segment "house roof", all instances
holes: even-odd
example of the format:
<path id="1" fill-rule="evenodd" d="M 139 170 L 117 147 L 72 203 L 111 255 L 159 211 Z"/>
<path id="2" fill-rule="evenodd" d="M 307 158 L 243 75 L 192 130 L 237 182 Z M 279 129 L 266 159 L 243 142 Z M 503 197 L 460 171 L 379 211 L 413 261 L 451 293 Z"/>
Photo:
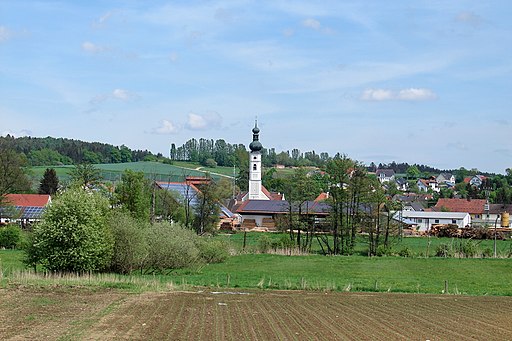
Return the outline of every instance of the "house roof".
<path id="1" fill-rule="evenodd" d="M 492 214 L 500 214 L 504 212 L 511 213 L 512 213 L 512 204 L 490 204 L 489 207 L 489 213 Z"/>
<path id="2" fill-rule="evenodd" d="M 290 207 L 288 202 L 283 200 L 247 200 L 238 207 L 236 211 L 237 213 L 246 214 L 284 214 L 288 213 Z M 306 201 L 301 206 L 301 211 L 304 213 L 325 215 L 329 213 L 330 209 L 330 205 L 324 202 Z M 292 207 L 294 212 L 298 212 L 298 207 Z"/>
<path id="3" fill-rule="evenodd" d="M 329 197 L 329 193 L 321 192 L 323 193 L 320 193 L 314 201 L 316 202 L 323 201 L 327 200 Z"/>
<path id="4" fill-rule="evenodd" d="M 393 169 L 377 169 L 376 174 L 378 177 L 380 174 L 384 174 L 386 177 L 390 177 L 395 175 L 395 173 Z"/>
<path id="5" fill-rule="evenodd" d="M 465 199 L 449 198 L 440 198 L 432 210 L 438 212 L 444 210 L 452 212 L 467 212 L 471 214 L 483 214 L 486 202 L 486 199 L 473 199 L 469 200 Z"/>
<path id="6" fill-rule="evenodd" d="M 402 211 L 396 213 L 395 216 L 402 215 L 400 216 L 407 219 L 410 218 L 418 218 L 433 219 L 437 218 L 442 219 L 464 219 L 470 214 L 466 212 L 438 212 L 416 211 Z"/>
<path id="7" fill-rule="evenodd" d="M 50 203 L 51 199 L 50 195 L 42 194 L 6 194 L 6 202 L 11 205 L 15 206 L 26 207 L 43 207 Z"/>
<path id="8" fill-rule="evenodd" d="M 190 199 L 190 205 L 193 206 L 199 204 L 198 198 L 198 194 L 201 191 L 193 184 L 188 183 L 170 182 L 157 182 L 157 184 L 160 188 L 168 190 L 177 192 L 185 199 Z M 223 216 L 230 218 L 234 215 L 229 209 L 220 203 L 218 203 L 220 209 L 219 216 L 225 215 Z"/>

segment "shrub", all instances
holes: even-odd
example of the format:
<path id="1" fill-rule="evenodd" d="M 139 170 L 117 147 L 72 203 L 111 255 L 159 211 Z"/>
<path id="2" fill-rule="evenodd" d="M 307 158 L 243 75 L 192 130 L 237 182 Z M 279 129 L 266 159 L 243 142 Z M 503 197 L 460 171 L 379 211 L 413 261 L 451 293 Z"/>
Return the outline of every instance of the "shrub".
<path id="1" fill-rule="evenodd" d="M 218 240 L 211 240 L 200 237 L 197 240 L 196 245 L 199 250 L 199 255 L 201 259 L 207 263 L 220 263 L 225 261 L 229 256 L 229 246 L 226 242 Z"/>
<path id="2" fill-rule="evenodd" d="M 217 162 L 213 159 L 209 158 L 205 160 L 204 165 L 205 166 L 209 168 L 213 168 L 217 167 Z"/>
<path id="3" fill-rule="evenodd" d="M 18 225 L 10 224 L 5 227 L 0 228 L 0 248 L 13 249 L 17 247 L 21 240 L 21 229 Z"/>
<path id="4" fill-rule="evenodd" d="M 391 247 L 387 247 L 383 245 L 379 245 L 377 248 L 376 255 L 380 257 L 383 256 L 389 256 L 393 254 L 393 251 Z"/>
<path id="5" fill-rule="evenodd" d="M 35 226 L 33 234 L 33 242 L 27 251 L 29 264 L 42 264 L 44 268 L 51 271 L 80 272 L 100 270 L 106 269 L 110 264 L 113 248 L 113 239 L 107 224 L 110 211 L 108 200 L 96 193 L 89 193 L 81 189 L 72 189 L 65 192 L 54 200 L 44 213 L 41 222 Z"/>
<path id="6" fill-rule="evenodd" d="M 450 257 L 452 254 L 451 245 L 447 243 L 441 243 L 436 247 L 436 251 L 435 255 L 438 257 Z"/>
<path id="7" fill-rule="evenodd" d="M 270 238 L 267 234 L 263 233 L 259 238 L 257 247 L 259 252 L 264 253 L 268 252 L 271 248 L 272 246 L 272 242 Z"/>
<path id="8" fill-rule="evenodd" d="M 201 261 L 199 250 L 195 244 L 196 238 L 200 238 L 194 232 L 188 229 L 184 228 L 177 224 L 171 224 L 164 222 L 155 224 L 144 230 L 144 233 L 148 247 L 148 253 L 145 265 L 148 270 L 161 271 L 168 269 L 177 269 L 191 266 Z"/>
<path id="9" fill-rule="evenodd" d="M 111 228 L 114 240 L 114 247 L 111 266 L 113 271 L 121 273 L 129 273 L 137 269 L 141 269 L 145 258 L 147 257 L 148 249 L 144 233 L 145 225 L 131 217 L 128 213 L 119 212 L 113 215 L 110 221 L 110 228 Z"/>
<path id="10" fill-rule="evenodd" d="M 282 235 L 279 239 L 274 241 L 271 243 L 271 247 L 274 249 L 291 249 L 295 247 L 295 242 L 287 235 Z"/>
<path id="11" fill-rule="evenodd" d="M 461 257 L 467 257 L 465 258 L 475 257 L 479 252 L 477 244 L 472 240 L 461 240 L 458 251 L 459 251 Z"/>
<path id="12" fill-rule="evenodd" d="M 398 252 L 398 255 L 402 257 L 411 257 L 413 256 L 413 252 L 412 251 L 409 247 L 405 246 Z"/>
<path id="13" fill-rule="evenodd" d="M 483 251 L 482 256 L 485 258 L 491 258 L 494 254 L 493 250 L 490 249 L 492 248 L 487 248 Z"/>

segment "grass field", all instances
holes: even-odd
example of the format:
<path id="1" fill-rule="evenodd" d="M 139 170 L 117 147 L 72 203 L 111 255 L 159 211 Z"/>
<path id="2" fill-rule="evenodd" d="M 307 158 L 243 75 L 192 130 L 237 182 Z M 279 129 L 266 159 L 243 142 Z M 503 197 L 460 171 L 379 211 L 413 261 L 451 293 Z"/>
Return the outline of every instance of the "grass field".
<path id="1" fill-rule="evenodd" d="M 511 297 L 483 297 L 378 293 L 291 292 L 283 291 L 241 291 L 149 292 L 137 294 L 116 290 L 54 287 L 50 290 L 33 287 L 12 288 L 0 291 L 0 340 L 32 340 L 39 339 L 68 340 L 329 340 L 512 340 L 512 316 L 509 311 L 512 301 Z"/>
<path id="2" fill-rule="evenodd" d="M 400 239 L 394 237 L 391 241 L 392 249 L 396 252 L 408 247 L 415 257 L 435 256 L 437 246 L 441 244 L 450 244 L 454 246 L 464 240 L 432 237 L 431 238 L 417 237 L 407 237 Z M 246 235 L 246 247 L 250 250 L 257 250 L 260 238 L 270 238 L 273 242 L 289 235 L 281 233 L 271 233 L 249 232 Z M 234 234 L 221 234 L 215 237 L 227 241 L 238 250 L 242 250 L 244 237 L 244 232 L 239 232 Z M 512 240 L 497 240 L 497 255 L 505 257 L 512 253 Z M 368 243 L 365 237 L 358 237 L 355 249 L 355 253 L 361 255 L 366 255 L 368 247 Z M 483 251 L 487 249 L 493 251 L 493 240 L 474 240 L 474 242 L 479 249 Z M 314 239 L 312 245 L 312 253 L 321 253 L 321 249 L 316 239 Z"/>
<path id="3" fill-rule="evenodd" d="M 232 167 L 226 167 L 208 168 L 202 167 L 198 164 L 183 162 L 177 162 L 172 165 L 156 162 L 131 162 L 129 163 L 105 164 L 96 164 L 95 167 L 99 169 L 104 180 L 109 181 L 116 181 L 120 179 L 123 172 L 128 169 L 139 172 L 140 171 L 144 172 L 146 177 L 159 181 L 167 181 L 176 182 L 183 181 L 185 176 L 205 176 L 206 172 L 210 174 L 212 178 L 217 179 L 223 176 L 232 177 L 233 171 Z M 74 166 L 68 165 L 64 166 L 37 166 L 29 168 L 29 173 L 35 188 L 38 184 L 44 173 L 47 168 L 54 168 L 61 182 L 67 182 L 70 178 L 70 173 Z"/>
<path id="4" fill-rule="evenodd" d="M 512 296 L 512 259 L 450 258 L 426 257 L 408 258 L 390 256 L 369 258 L 364 256 L 323 256 L 319 255 L 293 256 L 262 254 L 241 254 L 229 258 L 225 263 L 207 265 L 201 268 L 176 270 L 168 275 L 142 276 L 135 274 L 131 276 L 117 276 L 122 280 L 115 280 L 109 285 L 110 279 L 100 281 L 99 286 L 138 288 L 141 281 L 157 281 L 162 284 L 181 285 L 188 287 L 197 286 L 219 288 L 253 288 L 289 290 L 310 290 L 402 292 L 439 294 L 446 290 L 453 294 L 478 295 L 495 295 Z M 4 285 L 11 282 L 24 281 L 23 275 L 19 280 L 11 276 L 13 272 L 24 269 L 22 262 L 23 251 L 5 251 L 0 251 L 0 263 Z M 60 283 L 57 281 L 48 281 L 44 283 Z"/>

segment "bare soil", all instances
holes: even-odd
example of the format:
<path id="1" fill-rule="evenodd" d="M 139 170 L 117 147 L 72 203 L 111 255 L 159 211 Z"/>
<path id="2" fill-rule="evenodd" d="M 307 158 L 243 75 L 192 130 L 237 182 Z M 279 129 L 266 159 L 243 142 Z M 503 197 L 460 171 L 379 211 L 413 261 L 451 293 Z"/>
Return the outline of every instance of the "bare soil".
<path id="1" fill-rule="evenodd" d="M 277 291 L 221 292 L 175 292 L 132 294 L 122 291 L 80 288 L 27 288 L 0 289 L 0 340 L 7 340 L 247 340 L 512 340 L 512 297 L 480 297 L 445 295 L 398 294 L 390 293 L 353 293 Z"/>

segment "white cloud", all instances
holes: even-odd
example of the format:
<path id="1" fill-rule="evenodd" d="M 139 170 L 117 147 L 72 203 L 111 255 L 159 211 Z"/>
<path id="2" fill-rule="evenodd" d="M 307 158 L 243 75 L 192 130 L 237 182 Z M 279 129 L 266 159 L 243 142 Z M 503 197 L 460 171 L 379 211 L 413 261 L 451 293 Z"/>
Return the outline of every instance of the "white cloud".
<path id="1" fill-rule="evenodd" d="M 455 18 L 456 21 L 463 23 L 468 24 L 474 27 L 478 27 L 483 21 L 482 17 L 472 12 L 468 11 L 463 11 L 458 14 Z"/>
<path id="2" fill-rule="evenodd" d="M 114 89 L 112 93 L 113 98 L 125 101 L 129 100 L 135 96 L 135 95 L 130 94 L 127 90 L 121 89 Z"/>
<path id="3" fill-rule="evenodd" d="M 167 134 L 171 134 L 178 133 L 180 129 L 179 126 L 178 126 L 171 121 L 167 120 L 162 120 L 160 126 L 156 128 L 154 128 L 152 132 L 155 134 L 163 134 L 163 135 Z"/>
<path id="4" fill-rule="evenodd" d="M 361 96 L 361 99 L 367 101 L 380 101 L 389 100 L 393 99 L 393 92 L 389 90 L 381 89 L 366 89 Z"/>
<path id="5" fill-rule="evenodd" d="M 396 91 L 385 89 L 366 89 L 362 94 L 360 98 L 365 101 L 386 101 L 390 100 L 413 101 L 422 101 L 433 100 L 437 98 L 437 96 L 432 90 L 423 88 L 409 88 Z"/>
<path id="6" fill-rule="evenodd" d="M 307 28 L 313 29 L 313 30 L 328 34 L 333 33 L 333 30 L 329 28 L 325 27 L 323 27 L 319 21 L 315 19 L 309 18 L 302 21 L 302 25 Z"/>
<path id="7" fill-rule="evenodd" d="M 12 33 L 8 28 L 4 26 L 0 26 L 0 42 L 4 42 L 8 40 L 12 37 Z"/>
<path id="8" fill-rule="evenodd" d="M 306 19 L 302 22 L 303 26 L 308 27 L 306 28 L 311 28 L 315 30 L 319 30 L 321 27 L 321 26 L 320 22 L 314 19 L 310 18 Z"/>
<path id="9" fill-rule="evenodd" d="M 219 127 L 222 121 L 222 117 L 218 113 L 214 112 L 209 112 L 208 114 L 202 115 L 191 113 L 188 114 L 188 119 L 186 124 L 186 128 L 190 130 L 207 130 L 213 128 Z"/>
<path id="10" fill-rule="evenodd" d="M 130 92 L 124 89 L 121 89 L 117 88 L 119 89 L 115 89 L 110 93 L 97 95 L 92 99 L 89 101 L 93 104 L 95 104 L 103 102 L 110 99 L 120 100 L 125 102 L 128 101 L 136 99 L 140 97 L 137 93 Z"/>
<path id="11" fill-rule="evenodd" d="M 398 92 L 397 100 L 398 99 L 400 100 L 417 101 L 432 100 L 437 98 L 436 94 L 432 91 L 430 89 L 420 88 L 410 88 L 408 89 L 403 89 Z"/>
<path id="12" fill-rule="evenodd" d="M 99 28 L 103 27 L 114 13 L 113 11 L 109 11 L 101 16 L 93 22 L 92 26 L 95 28 Z"/>
<path id="13" fill-rule="evenodd" d="M 99 53 L 103 52 L 107 50 L 107 48 L 98 45 L 87 41 L 88 42 L 83 42 L 81 46 L 82 46 L 82 50 L 89 53 Z"/>

